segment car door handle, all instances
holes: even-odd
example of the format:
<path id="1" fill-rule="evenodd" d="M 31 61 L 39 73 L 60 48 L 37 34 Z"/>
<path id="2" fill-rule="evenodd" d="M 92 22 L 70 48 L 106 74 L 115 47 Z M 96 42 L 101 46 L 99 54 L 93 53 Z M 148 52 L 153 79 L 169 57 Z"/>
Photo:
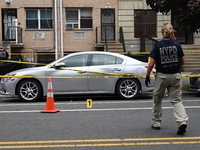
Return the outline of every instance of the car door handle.
<path id="1" fill-rule="evenodd" d="M 120 71 L 122 70 L 118 68 L 114 68 L 114 69 L 111 70 L 113 71 Z"/>
<path id="2" fill-rule="evenodd" d="M 81 74 L 86 73 L 85 71 L 79 71 L 77 72 Z"/>

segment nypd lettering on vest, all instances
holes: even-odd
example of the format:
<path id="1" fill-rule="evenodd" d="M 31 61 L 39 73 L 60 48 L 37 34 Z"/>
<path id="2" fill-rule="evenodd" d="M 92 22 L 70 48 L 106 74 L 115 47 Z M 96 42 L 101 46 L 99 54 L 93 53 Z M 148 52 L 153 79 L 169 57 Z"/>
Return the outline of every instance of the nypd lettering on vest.
<path id="1" fill-rule="evenodd" d="M 178 62 L 178 60 L 177 47 L 175 46 L 170 46 L 166 47 L 161 47 L 160 50 L 161 64 L 165 64 L 170 63 Z"/>
<path id="2" fill-rule="evenodd" d="M 181 65 L 181 59 L 179 55 L 179 50 L 177 46 L 177 44 L 173 43 L 171 45 L 165 46 L 160 43 L 161 42 L 156 42 L 158 43 L 155 43 L 155 47 L 157 51 L 158 56 L 158 60 L 156 62 L 156 69 L 158 72 L 165 73 L 176 73 L 180 71 Z"/>

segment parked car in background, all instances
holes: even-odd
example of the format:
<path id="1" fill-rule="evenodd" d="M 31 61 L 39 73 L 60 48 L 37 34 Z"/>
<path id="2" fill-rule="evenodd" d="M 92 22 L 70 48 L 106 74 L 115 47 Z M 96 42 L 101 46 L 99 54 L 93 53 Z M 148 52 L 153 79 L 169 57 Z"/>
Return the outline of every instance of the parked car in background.
<path id="1" fill-rule="evenodd" d="M 24 68 L 28 68 L 29 66 L 27 64 L 19 63 L 14 63 L 15 61 L 18 62 L 17 61 L 21 62 L 24 61 L 23 57 L 20 55 L 15 55 L 17 56 L 13 56 L 12 58 L 8 60 L 0 61 L 0 75 L 5 75 L 5 74 L 10 72 L 16 70 Z"/>
<path id="2" fill-rule="evenodd" d="M 190 90 L 193 91 L 195 91 L 200 92 L 200 77 L 189 77 Z M 200 75 L 200 70 L 199 70 L 197 71 L 196 71 L 190 74 L 193 75 Z"/>
<path id="3" fill-rule="evenodd" d="M 59 95 L 76 94 L 74 95 L 83 94 L 116 94 L 123 99 L 128 100 L 136 98 L 140 92 L 149 92 L 153 90 L 154 82 L 154 78 L 152 78 L 149 88 L 145 86 L 145 78 L 141 77 L 125 77 L 120 74 L 125 74 L 140 75 L 145 76 L 148 64 L 130 57 L 116 53 L 106 52 L 101 52 L 93 51 L 91 52 L 79 52 L 70 54 L 51 63 L 45 66 L 22 69 L 11 72 L 4 76 L 13 76 L 11 77 L 3 77 L 1 80 L 1 94 L 16 95 L 23 101 L 36 101 L 40 100 L 42 96 L 47 96 L 47 77 L 52 77 L 52 81 L 53 91 L 54 95 Z M 30 76 L 30 78 L 26 78 L 25 76 Z"/>

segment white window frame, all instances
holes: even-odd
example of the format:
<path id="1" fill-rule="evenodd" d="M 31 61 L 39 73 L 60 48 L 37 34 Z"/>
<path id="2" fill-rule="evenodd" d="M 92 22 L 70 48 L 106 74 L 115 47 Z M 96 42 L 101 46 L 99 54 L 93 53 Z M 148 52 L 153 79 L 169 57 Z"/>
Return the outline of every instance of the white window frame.
<path id="1" fill-rule="evenodd" d="M 67 17 L 66 19 L 66 29 L 91 29 L 94 27 L 88 28 L 81 28 L 81 10 L 85 9 L 83 8 L 67 8 L 66 11 L 67 13 L 67 10 L 77 10 L 78 12 L 78 19 L 77 17 L 78 21 L 76 22 L 71 21 L 71 22 L 67 20 Z M 72 28 L 67 28 L 67 24 L 72 24 Z M 78 24 L 78 28 L 75 27 L 74 25 L 75 25 Z M 92 14 L 92 8 L 90 8 L 91 12 Z M 91 16 L 92 21 L 93 19 L 91 14 Z M 65 15 L 67 16 L 67 14 Z"/>
<path id="2" fill-rule="evenodd" d="M 40 29 L 38 30 L 43 29 L 53 29 L 53 25 L 52 23 L 52 28 L 41 28 L 41 20 L 44 20 L 43 18 L 41 19 L 41 10 L 46 10 L 43 8 L 39 9 L 25 9 L 25 13 L 27 10 L 37 10 L 38 18 L 37 17 L 38 28 L 27 28 L 26 26 L 26 29 L 36 29 L 34 30 Z M 27 19 L 26 17 L 26 21 L 28 20 L 32 20 L 31 19 Z M 52 19 L 53 22 L 53 14 L 51 19 Z M 49 9 L 47 10 L 51 10 L 52 13 L 52 9 Z M 36 20 L 36 19 L 37 18 L 33 19 Z M 46 17 L 46 19 L 47 19 L 47 18 Z"/>

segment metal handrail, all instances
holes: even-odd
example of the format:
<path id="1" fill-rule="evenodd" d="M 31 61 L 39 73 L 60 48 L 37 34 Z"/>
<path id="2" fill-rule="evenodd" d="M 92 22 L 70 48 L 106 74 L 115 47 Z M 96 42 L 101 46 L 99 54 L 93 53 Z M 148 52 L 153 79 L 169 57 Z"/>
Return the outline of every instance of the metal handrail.
<path id="1" fill-rule="evenodd" d="M 96 27 L 96 45 L 98 42 L 98 27 Z"/>
<path id="2" fill-rule="evenodd" d="M 140 38 L 140 52 L 146 52 L 146 46 L 145 48 L 146 44 L 146 38 L 151 41 L 152 41 L 152 47 L 153 47 L 155 42 L 157 42 L 159 41 L 147 35 L 142 35 Z"/>
<path id="3" fill-rule="evenodd" d="M 123 28 L 121 27 L 119 28 L 120 36 L 120 43 L 122 43 L 123 47 L 123 51 L 126 52 L 126 49 L 124 37 Z"/>
<path id="4" fill-rule="evenodd" d="M 106 50 L 108 53 L 108 47 L 107 34 L 107 30 L 106 29 L 107 27 L 105 25 L 105 40 Z"/>

